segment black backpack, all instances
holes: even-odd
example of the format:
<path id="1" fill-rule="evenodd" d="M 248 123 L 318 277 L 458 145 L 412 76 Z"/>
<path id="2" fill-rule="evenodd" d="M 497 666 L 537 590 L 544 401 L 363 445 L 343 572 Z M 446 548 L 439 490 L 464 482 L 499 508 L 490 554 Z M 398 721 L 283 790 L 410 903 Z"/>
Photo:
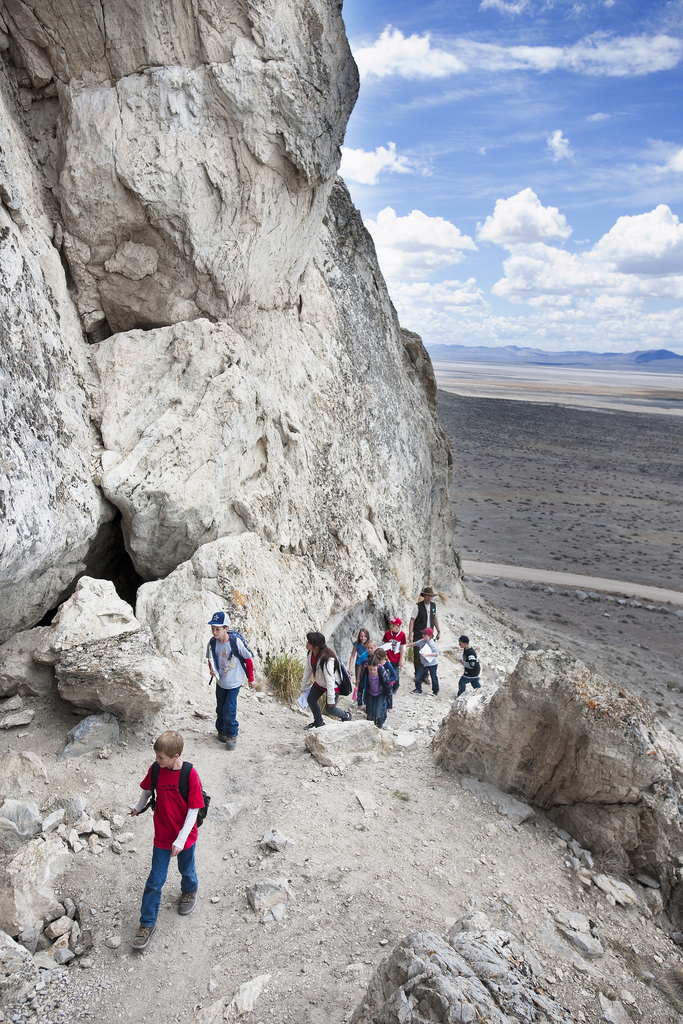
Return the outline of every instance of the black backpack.
<path id="1" fill-rule="evenodd" d="M 244 646 L 249 652 L 249 657 L 253 659 L 253 654 L 249 648 L 244 637 L 240 632 L 233 630 L 229 630 L 228 633 L 231 650 L 232 655 L 239 659 L 244 669 L 245 667 L 245 659 L 240 653 L 237 646 L 237 637 L 241 640 Z M 216 638 L 212 636 L 209 642 L 210 648 L 215 659 L 216 645 Z"/>
<path id="2" fill-rule="evenodd" d="M 186 804 L 189 800 L 189 779 L 191 771 L 193 767 L 192 763 L 184 761 L 181 767 L 178 789 Z M 156 801 L 156 793 L 160 772 L 160 765 L 155 761 L 151 767 L 151 783 L 152 789 L 150 799 L 143 809 L 138 813 L 144 813 L 150 806 L 154 812 Z M 202 789 L 202 798 L 204 802 L 204 806 L 198 810 L 196 824 L 198 828 L 202 825 L 207 815 L 211 797 Z"/>
<path id="3" fill-rule="evenodd" d="M 337 658 L 337 665 L 339 677 L 339 692 L 340 696 L 349 696 L 352 691 L 352 686 L 348 671 L 343 663 Z"/>

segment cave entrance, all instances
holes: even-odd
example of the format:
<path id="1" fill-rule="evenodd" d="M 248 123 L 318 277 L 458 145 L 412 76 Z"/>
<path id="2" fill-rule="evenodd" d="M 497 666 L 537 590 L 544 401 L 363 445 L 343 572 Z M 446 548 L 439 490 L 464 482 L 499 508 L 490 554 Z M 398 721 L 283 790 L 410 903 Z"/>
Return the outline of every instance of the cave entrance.
<path id="1" fill-rule="evenodd" d="M 51 624 L 60 605 L 74 593 L 78 580 L 84 575 L 99 579 L 108 579 L 113 583 L 119 597 L 135 608 L 138 588 L 146 581 L 137 572 L 125 545 L 121 524 L 121 513 L 117 511 L 113 519 L 101 525 L 85 558 L 86 567 L 59 596 L 53 608 L 48 611 L 38 625 L 43 626 Z"/>

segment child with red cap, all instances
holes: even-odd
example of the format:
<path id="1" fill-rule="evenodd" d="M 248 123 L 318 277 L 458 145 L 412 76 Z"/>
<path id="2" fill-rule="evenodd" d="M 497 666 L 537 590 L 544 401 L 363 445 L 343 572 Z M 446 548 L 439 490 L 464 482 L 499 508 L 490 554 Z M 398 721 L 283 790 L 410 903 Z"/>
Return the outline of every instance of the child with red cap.
<path id="1" fill-rule="evenodd" d="M 387 653 L 387 658 L 393 668 L 396 678 L 393 684 L 393 695 L 397 692 L 400 682 L 400 670 L 404 664 L 404 649 L 406 642 L 406 635 L 401 629 L 402 622 L 399 617 L 395 617 L 390 620 L 390 629 L 385 632 L 383 638 L 383 648 Z M 389 708 L 393 707 L 393 701 L 390 701 Z"/>

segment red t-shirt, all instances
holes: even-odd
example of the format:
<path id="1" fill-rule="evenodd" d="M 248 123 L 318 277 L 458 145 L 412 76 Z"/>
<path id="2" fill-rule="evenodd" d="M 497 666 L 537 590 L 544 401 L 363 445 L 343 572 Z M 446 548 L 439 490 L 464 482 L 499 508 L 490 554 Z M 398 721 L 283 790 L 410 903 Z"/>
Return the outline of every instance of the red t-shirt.
<path id="1" fill-rule="evenodd" d="M 154 812 L 154 846 L 161 849 L 171 849 L 186 820 L 188 809 L 200 808 L 204 806 L 201 789 L 201 783 L 197 772 L 193 766 L 189 778 L 189 791 L 187 804 L 179 791 L 180 770 L 176 771 L 161 767 L 156 792 L 156 802 Z M 183 848 L 189 849 L 197 840 L 197 827 L 195 823 Z M 151 767 L 140 785 L 143 790 L 152 790 Z"/>
<path id="2" fill-rule="evenodd" d="M 395 635 L 391 630 L 387 630 L 384 635 L 383 639 L 383 643 L 391 643 L 391 649 L 387 650 L 387 657 L 390 662 L 395 665 L 399 663 L 401 646 L 406 644 L 406 637 L 404 632 L 400 631 Z"/>

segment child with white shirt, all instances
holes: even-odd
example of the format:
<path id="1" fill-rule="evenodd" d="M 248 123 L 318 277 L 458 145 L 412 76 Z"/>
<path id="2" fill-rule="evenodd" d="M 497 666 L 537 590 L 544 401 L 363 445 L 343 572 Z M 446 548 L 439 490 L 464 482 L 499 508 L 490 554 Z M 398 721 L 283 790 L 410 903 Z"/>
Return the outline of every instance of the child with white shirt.
<path id="1" fill-rule="evenodd" d="M 431 627 L 425 627 L 422 631 L 422 638 L 412 643 L 406 644 L 406 647 L 414 647 L 419 651 L 420 661 L 415 680 L 415 688 L 411 693 L 416 694 L 422 694 L 422 684 L 425 673 L 429 673 L 431 680 L 433 696 L 439 695 L 439 684 L 437 670 L 439 651 L 433 639 L 434 632 Z"/>

